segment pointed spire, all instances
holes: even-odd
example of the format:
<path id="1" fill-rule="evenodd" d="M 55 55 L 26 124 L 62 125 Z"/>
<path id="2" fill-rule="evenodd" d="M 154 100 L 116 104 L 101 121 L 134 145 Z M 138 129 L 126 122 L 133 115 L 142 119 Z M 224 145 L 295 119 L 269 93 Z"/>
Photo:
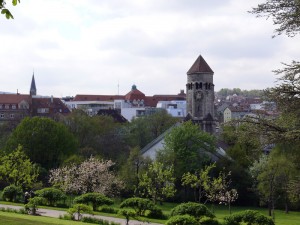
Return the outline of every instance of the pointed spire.
<path id="1" fill-rule="evenodd" d="M 209 73 L 213 75 L 214 73 L 210 67 L 201 55 L 200 55 L 194 63 L 187 73 L 187 75 L 201 73 Z"/>
<path id="2" fill-rule="evenodd" d="M 37 92 L 36 87 L 34 75 L 34 71 L 33 73 L 30 89 L 30 93 L 31 97 L 32 95 L 36 95 Z"/>

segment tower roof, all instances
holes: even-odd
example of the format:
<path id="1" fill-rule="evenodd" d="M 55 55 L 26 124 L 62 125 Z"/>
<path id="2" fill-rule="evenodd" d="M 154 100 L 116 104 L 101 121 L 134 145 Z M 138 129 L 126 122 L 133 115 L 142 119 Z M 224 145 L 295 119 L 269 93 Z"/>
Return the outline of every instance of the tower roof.
<path id="1" fill-rule="evenodd" d="M 187 75 L 200 73 L 209 73 L 213 74 L 214 73 L 210 67 L 201 55 L 200 55 L 188 71 L 187 74 Z"/>
<path id="2" fill-rule="evenodd" d="M 36 95 L 36 86 L 34 76 L 34 74 L 33 74 L 30 88 L 30 94 L 32 95 Z"/>

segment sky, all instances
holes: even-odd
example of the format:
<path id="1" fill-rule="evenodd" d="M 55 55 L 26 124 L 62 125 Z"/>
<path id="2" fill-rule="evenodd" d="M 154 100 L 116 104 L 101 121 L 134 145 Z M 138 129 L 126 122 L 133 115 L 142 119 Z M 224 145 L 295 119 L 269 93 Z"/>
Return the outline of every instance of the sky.
<path id="1" fill-rule="evenodd" d="M 0 91 L 28 94 L 33 72 L 34 74 L 38 95 L 52 95 L 58 97 L 73 96 L 77 94 L 124 95 L 130 91 L 133 84 L 147 96 L 158 94 L 176 94 L 185 89 L 187 78 L 186 73 L 201 53 L 214 72 L 215 91 L 225 88 L 239 88 L 243 90 L 262 89 L 275 86 L 277 77 L 272 71 L 282 67 L 282 62 L 287 63 L 300 58 L 300 37 L 289 38 L 283 35 L 272 38 L 275 27 L 270 19 L 259 18 L 247 12 L 264 0 L 120 0 L 86 0 L 82 1 L 68 0 L 23 0 L 14 8 L 8 0 L 7 6 L 14 16 L 15 20 L 6 20 L 4 16 L 0 16 Z"/>

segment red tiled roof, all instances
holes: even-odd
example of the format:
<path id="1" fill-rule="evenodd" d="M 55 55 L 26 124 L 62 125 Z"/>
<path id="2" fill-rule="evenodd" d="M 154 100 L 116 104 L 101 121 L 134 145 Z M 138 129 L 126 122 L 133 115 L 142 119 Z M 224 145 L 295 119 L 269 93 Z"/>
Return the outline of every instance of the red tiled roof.
<path id="1" fill-rule="evenodd" d="M 201 55 L 200 55 L 194 63 L 187 73 L 187 75 L 200 73 L 209 73 L 213 74 L 214 73 L 210 67 Z"/>
<path id="2" fill-rule="evenodd" d="M 30 99 L 30 95 L 18 94 L 0 94 L 0 103 L 5 104 L 17 104 L 24 100 L 29 101 Z"/>
<path id="3" fill-rule="evenodd" d="M 140 91 L 137 89 L 132 89 L 130 92 L 125 95 L 125 99 L 128 100 L 132 101 L 135 100 L 140 100 L 145 99 L 145 94 Z"/>
<path id="4" fill-rule="evenodd" d="M 122 100 L 125 99 L 125 96 L 115 95 L 76 95 L 74 99 L 71 101 L 110 101 L 122 99 Z"/>

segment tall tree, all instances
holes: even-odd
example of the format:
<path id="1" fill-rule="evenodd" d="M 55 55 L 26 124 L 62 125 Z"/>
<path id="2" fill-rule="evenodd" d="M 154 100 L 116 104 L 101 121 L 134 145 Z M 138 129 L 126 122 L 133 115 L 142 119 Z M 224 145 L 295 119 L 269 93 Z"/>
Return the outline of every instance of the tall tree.
<path id="1" fill-rule="evenodd" d="M 162 163 L 156 161 L 149 165 L 149 166 L 147 171 L 142 176 L 139 183 L 140 188 L 145 190 L 144 195 L 151 198 L 152 199 L 154 204 L 158 201 L 162 202 L 165 198 L 169 198 L 174 196 L 176 191 L 174 183 L 175 179 L 173 176 L 173 166 L 171 165 L 167 166 Z"/>
<path id="2" fill-rule="evenodd" d="M 23 188 L 23 190 L 29 189 L 33 187 L 33 186 L 37 181 L 37 180 L 39 173 L 39 169 L 37 165 L 33 164 L 24 152 L 22 148 L 22 146 L 18 146 L 13 152 L 2 157 L 0 157 L 0 179 L 10 184 Z"/>
<path id="3" fill-rule="evenodd" d="M 166 135 L 165 140 L 165 147 L 159 152 L 157 157 L 160 162 L 168 163 L 170 165 L 174 164 L 174 174 L 178 181 L 180 181 L 183 174 L 189 172 L 194 172 L 203 166 L 206 162 L 210 160 L 207 153 L 213 153 L 216 148 L 216 144 L 215 137 L 207 133 L 200 130 L 199 126 L 194 124 L 190 121 L 178 125 L 172 129 L 171 132 Z"/>
<path id="4" fill-rule="evenodd" d="M 123 182 L 118 179 L 112 169 L 114 163 L 110 160 L 101 160 L 94 157 L 90 157 L 79 165 L 75 165 L 75 164 L 54 169 L 50 171 L 50 177 L 49 182 L 53 185 L 63 190 L 64 192 L 69 193 L 83 194 L 84 193 L 95 192 L 100 193 L 104 195 L 113 196 L 118 195 L 119 191 L 123 186 Z"/>
<path id="5" fill-rule="evenodd" d="M 64 125 L 53 120 L 48 118 L 32 117 L 34 118 L 24 118 L 20 124 L 16 128 L 8 140 L 5 148 L 6 152 L 10 152 L 14 149 L 21 145 L 28 156 L 32 162 L 40 164 L 44 168 L 48 169 L 57 167 L 70 155 L 77 151 L 77 143 L 74 137 Z"/>

